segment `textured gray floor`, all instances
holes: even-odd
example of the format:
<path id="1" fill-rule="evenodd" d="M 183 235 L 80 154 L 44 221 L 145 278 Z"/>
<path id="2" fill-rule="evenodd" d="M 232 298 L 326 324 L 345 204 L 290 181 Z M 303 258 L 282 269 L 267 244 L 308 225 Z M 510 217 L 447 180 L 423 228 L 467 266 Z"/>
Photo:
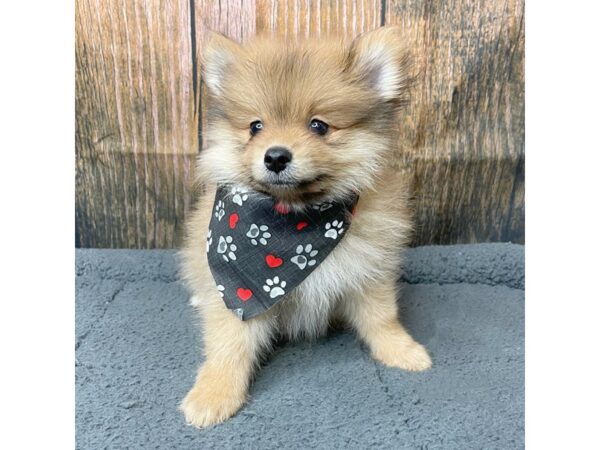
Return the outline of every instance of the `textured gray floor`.
<path id="1" fill-rule="evenodd" d="M 76 307 L 76 448 L 187 449 L 227 448 L 262 449 L 352 448 L 437 449 L 505 449 L 524 448 L 523 247 L 509 244 L 484 244 L 468 246 L 425 247 L 409 250 L 400 304 L 405 325 L 431 352 L 435 368 L 425 373 L 408 373 L 375 364 L 352 334 L 338 331 L 314 343 L 290 344 L 278 348 L 263 368 L 252 387 L 250 403 L 230 422 L 202 431 L 187 427 L 176 407 L 193 382 L 196 368 L 201 360 L 199 331 L 185 290 L 178 281 L 175 253 L 168 251 L 77 250 Z"/>

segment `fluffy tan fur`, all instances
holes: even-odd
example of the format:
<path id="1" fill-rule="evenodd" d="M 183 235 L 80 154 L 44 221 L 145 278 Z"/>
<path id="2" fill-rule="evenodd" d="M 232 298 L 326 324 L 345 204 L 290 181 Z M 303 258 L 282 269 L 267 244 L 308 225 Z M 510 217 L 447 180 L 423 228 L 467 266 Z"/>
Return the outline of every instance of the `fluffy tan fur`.
<path id="1" fill-rule="evenodd" d="M 184 277 L 194 295 L 192 300 L 203 320 L 205 362 L 199 371 L 195 385 L 180 405 L 187 421 L 198 428 L 224 421 L 238 411 L 245 402 L 250 381 L 261 355 L 269 349 L 273 335 L 280 334 L 293 339 L 323 335 L 333 320 L 340 320 L 352 326 L 369 347 L 374 358 L 387 365 L 413 371 L 425 370 L 432 365 L 425 348 L 413 340 L 398 321 L 396 282 L 400 271 L 402 251 L 409 238 L 411 225 L 405 181 L 390 165 L 398 138 L 395 126 L 395 113 L 405 100 L 407 85 L 407 56 L 396 29 L 385 27 L 367 34 L 348 44 L 340 41 L 287 44 L 258 39 L 243 47 L 219 35 L 212 36 L 203 56 L 203 75 L 211 96 L 207 147 L 199 159 L 198 178 L 203 184 L 203 194 L 188 223 L 186 244 L 182 253 Z M 308 202 L 342 199 L 353 192 L 361 193 L 352 224 L 341 242 L 315 271 L 283 301 L 264 314 L 244 322 L 225 307 L 211 276 L 204 248 L 216 183 L 234 183 L 267 193 L 293 208 L 302 209 Z M 263 161 L 265 150 L 274 145 L 288 147 L 294 156 L 289 177 L 299 183 L 293 187 L 269 184 Z M 310 132 L 309 123 L 316 118 L 329 124 L 329 131 L 322 136 Z M 258 135 L 251 136 L 248 124 L 261 120 L 265 127 Z"/>

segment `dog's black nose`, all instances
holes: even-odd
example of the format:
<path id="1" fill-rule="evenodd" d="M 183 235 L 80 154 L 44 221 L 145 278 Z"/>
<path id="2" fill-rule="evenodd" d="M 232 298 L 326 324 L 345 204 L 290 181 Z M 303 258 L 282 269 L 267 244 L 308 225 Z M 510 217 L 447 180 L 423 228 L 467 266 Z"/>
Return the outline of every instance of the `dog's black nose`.
<path id="1" fill-rule="evenodd" d="M 290 151 L 283 147 L 270 147 L 266 152 L 264 158 L 264 163 L 267 169 L 276 173 L 283 171 L 286 167 L 292 160 L 292 155 Z"/>

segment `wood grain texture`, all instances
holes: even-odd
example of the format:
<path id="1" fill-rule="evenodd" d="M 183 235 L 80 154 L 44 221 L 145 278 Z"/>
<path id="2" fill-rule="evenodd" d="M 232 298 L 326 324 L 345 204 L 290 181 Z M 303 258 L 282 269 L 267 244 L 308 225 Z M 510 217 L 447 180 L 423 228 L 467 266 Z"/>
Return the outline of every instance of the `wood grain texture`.
<path id="1" fill-rule="evenodd" d="M 477 0 L 450 0 L 444 3 L 430 0 L 156 0 L 76 0 L 76 244 L 81 247 L 169 248 L 178 245 L 179 228 L 190 206 L 192 191 L 190 181 L 206 118 L 206 93 L 197 67 L 206 27 L 243 42 L 260 33 L 287 40 L 340 34 L 350 38 L 384 24 L 400 24 L 407 43 L 414 51 L 418 76 L 410 105 L 398 121 L 401 132 L 399 168 L 411 177 L 416 214 L 415 245 L 487 241 L 524 241 L 524 0 L 491 1 Z"/>
<path id="2" fill-rule="evenodd" d="M 309 37 L 323 37 L 333 35 L 352 38 L 362 33 L 373 29 L 381 25 L 382 11 L 381 1 L 376 0 L 257 0 L 257 32 L 282 38 L 286 40 L 294 40 Z"/>
<path id="3" fill-rule="evenodd" d="M 76 9 L 76 245 L 83 247 L 129 247 L 138 248 L 169 247 L 176 244 L 178 224 L 183 218 L 190 205 L 189 182 L 197 147 L 197 122 L 194 109 L 193 66 L 189 2 L 154 0 L 146 2 L 110 0 L 77 0 Z"/>
<path id="4" fill-rule="evenodd" d="M 442 2 L 415 0 L 387 0 L 384 23 L 401 25 L 407 44 L 414 50 L 418 80 L 413 91 L 410 105 L 400 118 L 402 158 L 413 178 L 417 230 L 415 244 L 428 244 L 491 241 L 524 242 L 524 4 L 522 0 L 497 1 L 475 0 L 451 0 Z"/>

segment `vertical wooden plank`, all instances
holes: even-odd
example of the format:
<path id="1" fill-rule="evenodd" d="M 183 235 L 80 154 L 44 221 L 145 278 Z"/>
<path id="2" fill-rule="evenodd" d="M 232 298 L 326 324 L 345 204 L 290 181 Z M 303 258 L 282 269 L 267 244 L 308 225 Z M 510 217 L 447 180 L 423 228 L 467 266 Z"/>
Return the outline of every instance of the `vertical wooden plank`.
<path id="1" fill-rule="evenodd" d="M 382 4 L 380 0 L 256 0 L 257 32 L 279 37 L 289 41 L 309 37 L 324 37 L 334 35 L 352 38 L 364 32 L 379 27 Z"/>
<path id="2" fill-rule="evenodd" d="M 195 18 L 196 30 L 198 30 L 197 39 L 199 51 L 202 49 L 202 43 L 203 31 L 207 28 L 213 31 L 219 32 L 239 42 L 244 42 L 256 34 L 256 0 L 195 0 L 195 8 L 196 14 Z"/>
<path id="3" fill-rule="evenodd" d="M 385 23 L 401 25 L 407 42 L 414 50 L 419 76 L 410 105 L 400 119 L 402 159 L 413 175 L 418 228 L 415 242 L 420 244 L 510 240 L 522 243 L 524 239 L 524 26 L 524 0 L 509 0 L 505 2 L 491 2 L 483 0 L 451 0 L 443 2 L 412 0 L 388 0 L 386 4 Z"/>
<path id="4" fill-rule="evenodd" d="M 176 244 L 178 224 L 190 206 L 189 184 L 194 159 L 197 152 L 197 123 L 194 98 L 190 3 L 186 0 L 175 1 L 155 0 L 144 2 L 123 2 L 115 0 L 77 0 L 76 5 L 76 210 L 77 245 L 84 247 L 135 247 L 140 248 L 171 247 Z"/>

